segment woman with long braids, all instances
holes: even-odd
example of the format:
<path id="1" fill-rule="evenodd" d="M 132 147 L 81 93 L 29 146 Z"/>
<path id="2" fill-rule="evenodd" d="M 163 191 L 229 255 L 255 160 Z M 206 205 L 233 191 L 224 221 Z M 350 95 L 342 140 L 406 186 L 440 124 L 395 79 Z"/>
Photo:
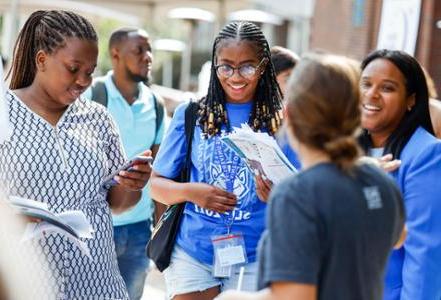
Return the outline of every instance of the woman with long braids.
<path id="1" fill-rule="evenodd" d="M 237 127 L 246 122 L 253 130 L 267 132 L 272 135 L 277 131 L 281 123 L 281 93 L 276 81 L 267 41 L 257 25 L 246 22 L 233 22 L 224 27 L 214 41 L 210 83 L 207 96 L 199 101 L 199 120 L 196 126 L 192 144 L 191 167 L 191 177 L 189 183 L 179 183 L 172 180 L 177 177 L 184 163 L 187 146 L 184 135 L 184 112 L 188 104 L 184 104 L 178 107 L 154 164 L 151 181 L 151 192 L 154 199 L 168 205 L 187 201 L 184 211 L 170 265 L 164 272 L 169 297 L 175 299 L 211 299 L 223 290 L 236 288 L 239 272 L 239 265 L 248 262 L 244 268 L 243 289 L 252 291 L 255 287 L 256 273 L 256 247 L 264 227 L 265 204 L 272 184 L 267 180 L 259 176 L 255 178 L 235 152 L 229 149 L 220 139 L 222 135 L 230 133 L 233 126 Z M 233 256 L 222 246 L 223 242 L 233 243 L 235 251 Z"/>
<path id="2" fill-rule="evenodd" d="M 103 178 L 112 173 L 125 162 L 125 157 L 116 128 L 105 108 L 79 97 L 92 81 L 92 74 L 96 66 L 98 50 L 96 33 L 91 24 L 84 18 L 72 12 L 64 11 L 36 11 L 30 15 L 20 33 L 15 47 L 10 88 L 6 96 L 12 130 L 11 138 L 0 145 L 0 180 L 8 195 L 22 197 L 46 203 L 51 211 L 58 213 L 68 210 L 82 210 L 95 230 L 93 237 L 84 241 L 91 253 L 87 255 L 69 239 L 58 233 L 45 234 L 34 247 L 46 257 L 49 268 L 40 276 L 49 278 L 56 285 L 49 287 L 54 293 L 46 295 L 40 299 L 128 299 L 126 288 L 117 266 L 110 211 L 109 207 L 121 210 L 134 204 L 114 196 L 115 192 L 122 193 L 130 200 L 147 182 L 151 169 L 147 163 L 135 166 L 137 172 L 121 172 L 114 179 L 120 183 L 108 192 L 99 190 Z"/>

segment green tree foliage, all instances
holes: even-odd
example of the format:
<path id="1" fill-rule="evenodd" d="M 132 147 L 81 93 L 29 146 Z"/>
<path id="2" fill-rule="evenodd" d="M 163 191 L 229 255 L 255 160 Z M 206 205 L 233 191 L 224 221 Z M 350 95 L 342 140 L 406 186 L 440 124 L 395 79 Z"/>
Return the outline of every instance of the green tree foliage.
<path id="1" fill-rule="evenodd" d="M 98 65 L 95 76 L 96 75 L 104 74 L 112 68 L 111 59 L 109 53 L 108 47 L 108 43 L 111 33 L 118 28 L 125 26 L 125 24 L 113 19 L 102 19 L 95 23 L 98 36 L 98 42 L 99 52 L 98 61 Z"/>

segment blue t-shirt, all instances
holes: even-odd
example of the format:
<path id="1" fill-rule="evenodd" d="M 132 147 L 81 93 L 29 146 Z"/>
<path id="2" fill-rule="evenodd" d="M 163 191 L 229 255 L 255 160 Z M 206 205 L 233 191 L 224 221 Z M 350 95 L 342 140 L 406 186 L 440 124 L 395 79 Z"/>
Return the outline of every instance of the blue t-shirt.
<path id="1" fill-rule="evenodd" d="M 272 191 L 268 207 L 267 228 L 261 241 L 258 283 L 260 289 L 277 282 L 295 282 L 316 285 L 318 292 L 317 300 L 336 299 L 377 300 L 381 299 L 385 266 L 391 249 L 399 237 L 404 224 L 404 210 L 401 195 L 393 180 L 377 167 L 366 164 L 357 165 L 348 173 L 342 171 L 332 163 L 320 163 L 281 182 Z"/>
<path id="2" fill-rule="evenodd" d="M 289 143 L 288 137 L 286 131 L 282 131 L 276 138 L 279 145 L 282 151 L 290 162 L 297 170 L 301 170 L 301 163 L 297 155 L 297 154 L 292 148 Z"/>
<path id="3" fill-rule="evenodd" d="M 233 212 L 234 220 L 230 232 L 243 232 L 248 259 L 251 263 L 256 260 L 256 247 L 264 228 L 265 210 L 266 204 L 259 200 L 255 192 L 254 178 L 244 162 L 239 159 L 238 168 L 232 168 L 238 157 L 236 153 L 223 143 L 218 136 L 203 139 L 200 127 L 196 126 L 192 144 L 192 152 L 191 157 L 192 165 L 190 182 L 203 182 L 226 189 L 226 178 L 224 170 L 236 169 L 234 180 L 234 192 L 238 198 L 238 204 Z M 219 213 L 199 207 L 191 202 L 187 202 L 183 215 L 176 243 L 195 259 L 207 264 L 213 264 L 213 249 L 210 236 L 227 233 L 226 219 Z M 174 178 L 178 176 L 184 163 L 186 150 L 184 123 L 185 119 L 185 110 L 188 102 L 178 107 L 153 165 L 154 171 L 160 175 L 169 178 Z M 231 126 L 240 128 L 240 124 L 248 122 L 253 103 L 249 102 L 244 104 L 235 104 L 227 103 L 226 107 Z"/>

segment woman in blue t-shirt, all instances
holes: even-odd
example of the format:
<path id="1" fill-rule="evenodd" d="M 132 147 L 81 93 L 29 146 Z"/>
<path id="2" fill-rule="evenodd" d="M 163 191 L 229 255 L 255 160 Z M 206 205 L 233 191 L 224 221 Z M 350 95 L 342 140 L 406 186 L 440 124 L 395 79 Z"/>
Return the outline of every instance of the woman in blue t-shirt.
<path id="1" fill-rule="evenodd" d="M 152 197 L 156 200 L 168 205 L 187 201 L 183 215 L 170 265 L 164 272 L 169 297 L 176 299 L 213 299 L 221 290 L 236 288 L 239 266 L 245 263 L 243 289 L 253 290 L 256 285 L 256 247 L 264 227 L 265 203 L 272 184 L 262 176 L 255 177 L 237 155 L 220 140 L 221 135 L 230 133 L 232 129 L 246 122 L 255 131 L 263 131 L 273 135 L 279 128 L 281 121 L 281 93 L 276 81 L 267 40 L 257 26 L 248 22 L 233 22 L 224 27 L 214 41 L 210 83 L 207 96 L 199 101 L 199 116 L 192 143 L 190 183 L 177 183 L 171 179 L 177 177 L 184 163 L 186 150 L 184 127 L 184 113 L 188 104 L 181 105 L 176 111 L 155 162 L 151 182 Z M 223 246 L 225 242 L 236 243 L 238 252 L 230 253 Z M 213 258 L 214 244 L 219 248 L 219 257 Z M 230 239 L 227 233 L 238 233 Z"/>
<path id="2" fill-rule="evenodd" d="M 441 191 L 441 142 L 434 137 L 429 111 L 428 90 L 423 71 L 417 61 L 409 55 L 401 51 L 377 50 L 366 57 L 362 64 L 362 75 L 360 84 L 362 97 L 362 125 L 365 130 L 360 141 L 369 155 L 374 156 L 389 154 L 402 161 L 399 169 L 391 173 L 403 194 L 407 217 L 406 223 L 408 234 L 403 247 L 392 252 L 386 274 L 385 299 L 392 300 L 441 299 L 441 270 L 440 266 L 441 256 L 441 203 L 440 199 Z"/>

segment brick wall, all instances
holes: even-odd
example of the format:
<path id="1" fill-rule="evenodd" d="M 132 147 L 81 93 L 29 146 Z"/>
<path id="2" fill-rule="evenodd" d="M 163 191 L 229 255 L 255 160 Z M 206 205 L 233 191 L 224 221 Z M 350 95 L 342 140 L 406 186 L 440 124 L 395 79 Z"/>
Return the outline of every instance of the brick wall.
<path id="1" fill-rule="evenodd" d="M 423 0 L 422 11 L 418 40 L 418 44 L 416 53 L 416 57 L 427 70 L 434 80 L 436 88 L 438 92 L 438 98 L 440 98 L 441 92 L 441 29 L 436 27 L 436 22 L 441 19 L 441 1 L 437 0 Z"/>
<path id="2" fill-rule="evenodd" d="M 356 59 L 360 60 L 376 47 L 377 39 L 381 17 L 382 0 L 316 0 L 313 18 L 312 17 L 310 44 L 311 49 L 319 49 L 337 54 L 346 55 Z M 428 71 L 433 78 L 441 99 L 441 29 L 436 27 L 436 22 L 441 19 L 441 0 L 422 0 L 421 9 L 420 24 L 415 55 L 418 60 Z M 353 7 L 357 2 L 362 4 L 362 12 L 358 11 Z M 361 22 L 354 22 L 354 14 L 362 15 Z"/>
<path id="3" fill-rule="evenodd" d="M 311 41 L 311 49 L 321 49 L 334 53 L 349 56 L 360 60 L 375 47 L 376 37 L 375 33 L 378 29 L 379 15 L 382 12 L 378 9 L 379 3 L 381 5 L 381 0 L 366 0 L 362 1 L 361 11 L 357 11 L 354 6 L 356 1 L 352 0 L 317 0 L 312 20 Z M 358 18 L 354 16 L 358 14 Z"/>

